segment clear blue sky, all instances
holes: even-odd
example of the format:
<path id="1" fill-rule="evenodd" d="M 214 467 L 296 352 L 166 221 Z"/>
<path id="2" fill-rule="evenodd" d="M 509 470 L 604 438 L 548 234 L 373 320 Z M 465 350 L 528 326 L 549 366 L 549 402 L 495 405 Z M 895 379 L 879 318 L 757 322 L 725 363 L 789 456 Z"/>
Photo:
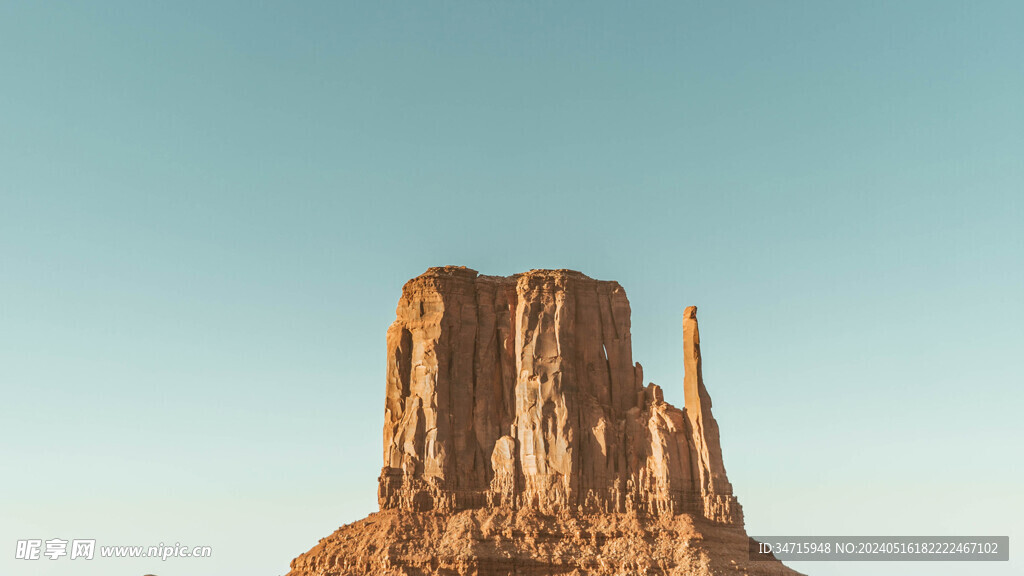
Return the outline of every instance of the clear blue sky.
<path id="1" fill-rule="evenodd" d="M 2 574 L 104 575 L 119 571 L 193 576 L 276 575 L 324 535 L 375 510 L 383 406 L 384 336 L 404 281 L 435 265 L 462 264 L 492 275 L 563 266 L 624 284 L 632 302 L 634 355 L 671 402 L 682 403 L 681 315 L 684 305 L 699 305 L 706 377 L 722 432 L 725 461 L 753 534 L 1010 534 L 1013 563 L 970 565 L 971 574 L 1022 574 L 1024 346 L 1024 4 L 1017 2 L 736 2 L 635 3 L 0 2 L 0 551 Z M 13 560 L 16 539 L 96 538 L 99 544 L 196 543 L 213 546 L 215 558 L 158 562 Z M 871 565 L 872 574 L 964 574 L 964 565 Z M 815 575 L 863 574 L 863 564 L 800 565 Z"/>

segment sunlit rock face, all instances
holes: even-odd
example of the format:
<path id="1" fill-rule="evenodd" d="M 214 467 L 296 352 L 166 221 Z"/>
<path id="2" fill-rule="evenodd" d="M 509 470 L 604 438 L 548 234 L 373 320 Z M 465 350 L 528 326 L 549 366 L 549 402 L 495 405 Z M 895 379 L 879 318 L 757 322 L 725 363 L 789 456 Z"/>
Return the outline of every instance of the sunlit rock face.
<path id="1" fill-rule="evenodd" d="M 750 561 L 750 540 L 723 465 L 718 430 L 703 380 L 696 307 L 683 312 L 684 382 L 685 405 L 681 410 L 665 402 L 660 386 L 644 383 L 642 367 L 632 359 L 629 302 L 621 285 L 567 270 L 536 270 L 508 277 L 483 276 L 463 267 L 433 268 L 405 284 L 393 324 L 388 328 L 383 467 L 379 480 L 379 512 L 342 527 L 293 560 L 289 576 L 626 576 L 713 576 L 731 574 L 754 576 L 800 576 L 777 561 Z"/>
<path id="2" fill-rule="evenodd" d="M 388 334 L 383 470 L 379 481 L 380 509 L 453 511 L 486 507 L 533 508 L 544 514 L 565 511 L 592 513 L 642 512 L 653 515 L 696 514 L 723 524 L 742 524 L 742 510 L 733 496 L 722 460 L 718 429 L 701 373 L 699 336 L 694 306 L 684 311 L 685 407 L 681 410 L 665 402 L 660 386 L 643 383 L 643 367 L 632 358 L 629 300 L 618 282 L 598 281 L 571 270 L 536 270 L 508 277 L 482 276 L 464 267 L 433 268 L 406 284 Z"/>

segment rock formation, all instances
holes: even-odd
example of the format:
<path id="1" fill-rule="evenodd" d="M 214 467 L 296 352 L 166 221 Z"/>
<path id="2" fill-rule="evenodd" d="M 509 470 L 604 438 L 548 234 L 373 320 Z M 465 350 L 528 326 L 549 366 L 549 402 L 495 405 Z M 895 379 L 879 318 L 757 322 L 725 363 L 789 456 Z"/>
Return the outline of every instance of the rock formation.
<path id="1" fill-rule="evenodd" d="M 681 410 L 665 402 L 660 386 L 643 383 L 643 369 L 632 358 L 629 303 L 619 283 L 595 280 L 571 270 L 535 270 L 510 277 L 484 276 L 464 267 L 433 268 L 404 285 L 395 321 L 388 330 L 383 466 L 377 491 L 381 513 L 345 527 L 293 562 L 291 576 L 347 574 L 711 574 L 747 564 L 743 517 L 723 465 L 718 428 L 702 376 L 696 307 L 684 311 L 685 408 Z M 796 574 L 777 563 L 760 564 L 746 570 L 753 574 Z"/>

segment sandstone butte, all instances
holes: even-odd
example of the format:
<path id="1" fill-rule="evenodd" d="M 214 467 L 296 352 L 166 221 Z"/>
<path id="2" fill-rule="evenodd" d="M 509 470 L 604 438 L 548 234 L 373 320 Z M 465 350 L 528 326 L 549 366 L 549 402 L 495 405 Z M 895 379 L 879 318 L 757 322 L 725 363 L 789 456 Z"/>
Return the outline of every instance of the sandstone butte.
<path id="1" fill-rule="evenodd" d="M 341 528 L 292 561 L 289 576 L 390 575 L 424 576 L 597 575 L 797 575 L 778 561 L 750 561 L 742 511 L 726 475 L 711 401 L 703 381 L 696 307 L 683 311 L 684 408 L 665 403 L 661 387 L 643 383 L 643 367 L 632 358 L 629 301 L 617 282 L 598 281 L 571 270 L 536 270 L 508 277 L 485 276 L 464 267 L 435 267 L 405 284 L 394 323 L 388 329 L 383 463 L 378 490 L 379 512 Z"/>

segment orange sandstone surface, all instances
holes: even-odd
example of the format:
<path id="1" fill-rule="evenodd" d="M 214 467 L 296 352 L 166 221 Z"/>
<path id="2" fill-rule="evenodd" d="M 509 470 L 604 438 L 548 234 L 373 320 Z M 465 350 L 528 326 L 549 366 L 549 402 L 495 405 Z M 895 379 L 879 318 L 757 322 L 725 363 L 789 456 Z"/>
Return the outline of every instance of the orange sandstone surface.
<path id="1" fill-rule="evenodd" d="M 435 267 L 404 285 L 395 321 L 388 330 L 383 464 L 378 487 L 379 512 L 341 528 L 292 561 L 290 576 L 393 575 L 419 576 L 604 575 L 797 575 L 777 561 L 750 561 L 741 508 L 727 479 L 715 420 L 701 370 L 700 343 L 695 306 L 683 311 L 685 405 L 681 410 L 665 402 L 660 386 L 643 383 L 643 367 L 632 359 L 629 301 L 619 283 L 595 280 L 571 270 L 536 270 L 508 277 L 485 276 L 464 267 Z"/>

